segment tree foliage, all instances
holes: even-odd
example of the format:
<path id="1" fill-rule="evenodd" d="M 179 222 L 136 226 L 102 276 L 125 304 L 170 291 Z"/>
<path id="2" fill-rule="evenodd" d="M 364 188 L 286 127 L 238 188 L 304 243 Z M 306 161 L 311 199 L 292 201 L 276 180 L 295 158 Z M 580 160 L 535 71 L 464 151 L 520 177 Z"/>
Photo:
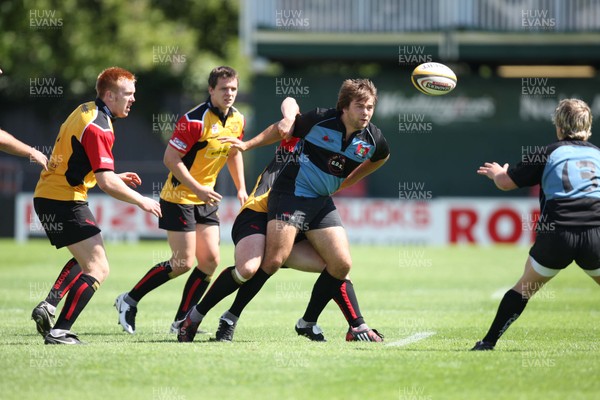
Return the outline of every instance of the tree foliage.
<path id="1" fill-rule="evenodd" d="M 163 0 L 25 0 L 0 3 L 0 68 L 5 72 L 0 82 L 0 89 L 12 98 L 27 98 L 30 79 L 53 77 L 64 87 L 66 94 L 78 96 L 91 90 L 99 72 L 106 67 L 117 65 L 128 69 L 137 74 L 177 83 L 185 93 L 205 89 L 208 71 L 217 65 L 229 64 L 238 69 L 244 69 L 238 50 L 238 1 L 196 0 L 167 1 Z"/>

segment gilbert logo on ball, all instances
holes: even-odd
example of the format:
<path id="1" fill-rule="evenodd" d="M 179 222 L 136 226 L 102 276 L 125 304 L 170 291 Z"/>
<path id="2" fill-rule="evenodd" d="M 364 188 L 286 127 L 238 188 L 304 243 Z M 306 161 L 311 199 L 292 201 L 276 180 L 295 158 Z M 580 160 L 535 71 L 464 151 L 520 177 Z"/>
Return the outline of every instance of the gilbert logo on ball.
<path id="1" fill-rule="evenodd" d="M 424 94 L 436 96 L 440 95 L 444 95 L 450 92 L 456 87 L 457 79 L 455 74 L 450 68 L 443 64 L 434 62 L 429 62 L 418 65 L 413 71 L 411 77 L 411 81 L 416 88 Z"/>

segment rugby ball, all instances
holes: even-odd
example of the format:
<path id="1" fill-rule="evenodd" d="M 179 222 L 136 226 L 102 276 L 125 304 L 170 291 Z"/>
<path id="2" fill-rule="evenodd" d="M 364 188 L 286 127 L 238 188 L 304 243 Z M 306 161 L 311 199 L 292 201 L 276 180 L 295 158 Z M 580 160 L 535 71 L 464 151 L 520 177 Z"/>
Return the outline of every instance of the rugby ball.
<path id="1" fill-rule="evenodd" d="M 450 68 L 443 64 L 434 62 L 428 62 L 419 65 L 414 69 L 411 76 L 411 80 L 414 86 L 422 93 L 435 96 L 444 95 L 450 92 L 456 87 L 457 81 L 456 75 Z"/>

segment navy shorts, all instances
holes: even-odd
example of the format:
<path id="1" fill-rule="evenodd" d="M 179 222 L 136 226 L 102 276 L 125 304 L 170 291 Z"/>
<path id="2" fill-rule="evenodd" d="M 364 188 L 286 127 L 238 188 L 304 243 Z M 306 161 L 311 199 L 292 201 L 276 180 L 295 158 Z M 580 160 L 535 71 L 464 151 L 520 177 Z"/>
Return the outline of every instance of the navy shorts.
<path id="1" fill-rule="evenodd" d="M 220 225 L 218 213 L 218 205 L 213 205 L 201 204 L 197 205 L 179 204 L 170 202 L 160 199 L 160 203 L 162 215 L 159 219 L 159 228 L 169 231 L 189 232 L 196 230 L 196 224 L 205 225 Z"/>
<path id="2" fill-rule="evenodd" d="M 94 236 L 101 232 L 91 211 L 86 201 L 64 201 L 41 198 L 34 198 L 33 201 L 35 211 L 44 230 L 51 243 L 58 249 L 77 243 Z"/>
<path id="3" fill-rule="evenodd" d="M 529 254 L 535 261 L 544 267 L 551 269 L 564 269 L 574 261 L 584 270 L 594 270 L 600 268 L 600 227 L 592 227 L 588 228 L 566 229 L 557 229 L 550 231 L 546 231 L 537 235 L 535 242 L 531 248 Z"/>
<path id="4" fill-rule="evenodd" d="M 339 214 L 331 197 L 321 197 L 313 198 L 299 197 L 292 194 L 281 192 L 271 191 L 269 195 L 268 204 L 268 221 L 275 219 L 283 221 L 296 227 L 302 232 L 310 230 L 322 229 L 337 226 L 343 226 Z"/>

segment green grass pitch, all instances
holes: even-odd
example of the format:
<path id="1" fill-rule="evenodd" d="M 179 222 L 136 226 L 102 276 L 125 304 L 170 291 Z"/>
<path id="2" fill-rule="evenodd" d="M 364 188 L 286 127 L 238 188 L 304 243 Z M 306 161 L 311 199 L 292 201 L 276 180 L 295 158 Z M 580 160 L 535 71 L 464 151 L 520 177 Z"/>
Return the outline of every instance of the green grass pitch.
<path id="1" fill-rule="evenodd" d="M 46 398 L 187 400 L 197 399 L 402 399 L 406 400 L 463 399 L 600 399 L 598 328 L 600 321 L 600 288 L 574 265 L 562 272 L 532 300 L 519 320 L 508 331 L 493 352 L 469 352 L 470 347 L 485 334 L 504 291 L 514 284 L 522 271 L 528 249 L 520 247 L 386 247 L 352 246 L 354 262 L 352 276 L 364 317 L 370 325 L 385 334 L 385 343 L 345 343 L 346 323 L 334 302 L 328 305 L 319 322 L 329 342 L 316 344 L 296 335 L 292 327 L 303 312 L 317 275 L 282 269 L 246 309 L 238 325 L 233 343 L 215 343 L 202 334 L 192 344 L 180 344 L 168 331 L 186 278 L 171 281 L 143 299 L 139 306 L 136 335 L 130 336 L 121 331 L 113 304 L 116 295 L 129 289 L 154 263 L 170 257 L 167 244 L 162 241 L 106 245 L 112 272 L 73 327 L 87 346 L 45 346 L 29 316 L 32 308 L 42 299 L 69 255 L 65 250 L 55 251 L 46 240 L 36 240 L 20 245 L 6 239 L 0 242 L 1 265 L 0 270 L 0 399 Z M 201 327 L 214 333 L 219 315 L 231 304 L 232 296 L 211 310 Z M 220 269 L 232 263 L 233 246 L 223 245 Z"/>

